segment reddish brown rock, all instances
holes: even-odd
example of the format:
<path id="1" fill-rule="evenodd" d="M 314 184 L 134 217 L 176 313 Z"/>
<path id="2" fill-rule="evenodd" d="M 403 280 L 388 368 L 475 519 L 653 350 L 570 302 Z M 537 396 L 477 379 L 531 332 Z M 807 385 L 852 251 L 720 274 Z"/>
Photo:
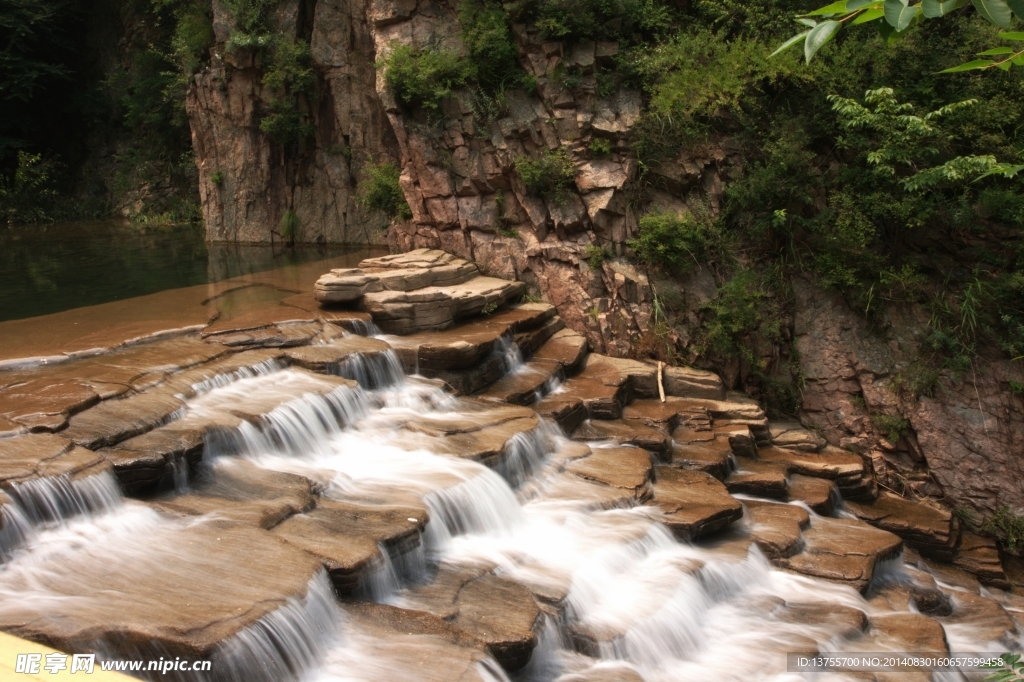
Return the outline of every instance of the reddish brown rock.
<path id="1" fill-rule="evenodd" d="M 656 480 L 652 505 L 658 508 L 662 515 L 661 519 L 679 538 L 689 540 L 722 531 L 742 516 L 742 504 L 730 496 L 723 485 L 705 472 L 682 470 L 664 466 L 656 468 Z"/>

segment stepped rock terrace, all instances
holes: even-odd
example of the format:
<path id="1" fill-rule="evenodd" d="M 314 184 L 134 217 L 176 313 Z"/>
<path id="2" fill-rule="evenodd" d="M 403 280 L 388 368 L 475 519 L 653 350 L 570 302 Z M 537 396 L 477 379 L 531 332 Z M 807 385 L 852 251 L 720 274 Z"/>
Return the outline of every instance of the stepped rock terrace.
<path id="1" fill-rule="evenodd" d="M 0 630 L 65 651 L 98 653 L 101 657 L 186 656 L 213 660 L 209 680 L 558 680 L 562 682 L 783 678 L 787 652 L 997 652 L 1019 646 L 1024 600 L 1011 591 L 993 542 L 965 531 L 953 514 L 878 490 L 868 459 L 827 445 L 797 423 L 771 421 L 757 402 L 729 391 L 713 373 L 589 353 L 585 339 L 567 328 L 549 304 L 521 301 L 522 285 L 482 275 L 474 264 L 425 248 L 333 270 L 310 288 L 244 314 L 60 362 L 8 362 L 0 377 Z"/>

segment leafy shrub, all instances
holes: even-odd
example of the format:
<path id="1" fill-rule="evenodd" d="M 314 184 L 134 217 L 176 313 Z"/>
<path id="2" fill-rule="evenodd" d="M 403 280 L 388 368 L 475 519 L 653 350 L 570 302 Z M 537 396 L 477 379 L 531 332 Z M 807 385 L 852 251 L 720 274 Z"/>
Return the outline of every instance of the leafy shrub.
<path id="1" fill-rule="evenodd" d="M 519 86 L 525 74 L 518 61 L 518 48 L 512 36 L 509 16 L 501 4 L 490 0 L 460 0 L 458 7 L 458 20 L 461 27 L 462 39 L 467 49 L 469 58 L 476 67 L 474 77 L 485 92 L 491 94 Z"/>
<path id="2" fill-rule="evenodd" d="M 539 159 L 534 159 L 524 156 L 515 159 L 515 168 L 527 191 L 532 194 L 542 196 L 560 202 L 565 200 L 570 190 L 574 185 L 575 167 L 567 151 L 563 149 L 552 151 L 547 149 Z"/>
<path id="3" fill-rule="evenodd" d="M 312 136 L 315 131 L 299 108 L 297 97 L 301 94 L 312 95 L 315 91 L 317 77 L 310 64 L 309 46 L 304 41 L 281 38 L 275 41 L 268 65 L 262 80 L 263 85 L 271 92 L 270 107 L 271 113 L 265 116 L 260 124 L 260 129 L 278 143 L 293 143 Z"/>
<path id="4" fill-rule="evenodd" d="M 228 49 L 239 48 L 263 48 L 272 45 L 271 22 L 271 12 L 278 5 L 278 0 L 224 0 L 224 5 L 235 20 L 235 27 L 230 36 L 227 45 Z"/>
<path id="5" fill-rule="evenodd" d="M 369 210 L 379 211 L 391 218 L 406 220 L 412 218 L 412 213 L 403 193 L 399 182 L 400 170 L 396 164 L 386 161 L 366 166 L 365 178 L 360 189 L 359 202 Z"/>
<path id="6" fill-rule="evenodd" d="M 219 169 L 213 171 L 210 175 L 210 181 L 215 185 L 219 186 L 223 184 L 225 177 L 224 173 Z"/>
<path id="7" fill-rule="evenodd" d="M 588 146 L 588 150 L 594 157 L 604 157 L 610 155 L 612 150 L 611 143 L 607 138 L 594 137 Z"/>
<path id="8" fill-rule="evenodd" d="M 411 46 L 393 44 L 391 52 L 384 61 L 385 80 L 399 103 L 407 107 L 421 107 L 426 110 L 437 111 L 444 99 L 460 88 L 464 87 L 476 74 L 476 68 L 472 62 L 449 50 L 434 48 L 418 50 Z"/>
<path id="9" fill-rule="evenodd" d="M 590 269 L 596 272 L 600 271 L 605 260 L 610 254 L 607 248 L 591 244 L 585 247 L 583 253 L 585 259 Z"/>
<path id="10" fill-rule="evenodd" d="M 1024 382 L 1013 380 L 1009 380 L 1009 386 L 1010 392 L 1015 395 L 1024 395 Z"/>
<path id="11" fill-rule="evenodd" d="M 1008 507 L 1003 507 L 995 514 L 987 519 L 982 525 L 982 529 L 998 538 L 1008 551 L 1015 554 L 1024 547 L 1024 517 L 1011 511 Z"/>
<path id="12" fill-rule="evenodd" d="M 752 354 L 750 341 L 756 336 L 770 343 L 778 343 L 781 339 L 782 310 L 767 283 L 754 270 L 741 270 L 720 287 L 716 297 L 705 306 L 703 312 L 704 319 L 698 334 L 698 350 L 702 355 L 710 351 L 727 357 L 738 353 L 744 355 L 756 372 L 762 370 L 760 359 Z"/>
<path id="13" fill-rule="evenodd" d="M 17 155 L 18 165 L 12 177 L 7 178 L 0 174 L 0 221 L 8 223 L 19 223 L 36 222 L 54 219 L 54 204 L 58 196 L 54 186 L 59 167 L 55 162 L 43 159 L 42 155 L 19 151 Z"/>
<path id="14" fill-rule="evenodd" d="M 872 420 L 877 428 L 883 433 L 889 442 L 895 444 L 909 432 L 911 426 L 910 422 L 902 417 L 884 414 L 874 415 Z"/>
<path id="15" fill-rule="evenodd" d="M 673 14 L 668 5 L 656 0 L 536 0 L 532 2 L 522 2 L 515 6 L 515 20 L 533 19 L 545 37 L 571 43 L 588 40 L 609 40 L 631 39 L 635 34 L 643 39 L 653 39 L 666 34 L 672 25 Z"/>
<path id="16" fill-rule="evenodd" d="M 701 221 L 688 214 L 683 216 L 670 212 L 647 213 L 640 218 L 638 236 L 627 243 L 640 260 L 648 264 L 661 266 L 677 272 L 687 271 L 704 259 L 715 238 L 712 225 L 707 220 Z"/>
<path id="17" fill-rule="evenodd" d="M 196 73 L 206 58 L 206 52 L 213 43 L 215 38 L 212 23 L 212 19 L 207 9 L 202 6 L 197 2 L 189 2 L 175 12 L 175 27 L 171 42 L 171 47 L 180 68 L 186 74 Z"/>
<path id="18" fill-rule="evenodd" d="M 298 238 L 301 222 L 299 218 L 293 209 L 287 209 L 283 215 L 279 225 L 279 235 L 289 244 L 293 244 Z"/>

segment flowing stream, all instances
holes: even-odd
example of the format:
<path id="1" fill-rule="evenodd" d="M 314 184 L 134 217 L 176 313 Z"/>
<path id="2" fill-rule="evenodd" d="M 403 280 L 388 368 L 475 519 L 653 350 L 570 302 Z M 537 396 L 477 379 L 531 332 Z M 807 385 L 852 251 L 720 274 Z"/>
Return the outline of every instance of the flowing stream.
<path id="1" fill-rule="evenodd" d="M 383 499 L 426 509 L 429 518 L 417 547 L 383 549 L 381 559 L 362 575 L 358 596 L 376 602 L 417 609 L 419 591 L 442 570 L 490 570 L 543 596 L 547 607 L 529 666 L 511 676 L 520 680 L 783 680 L 804 678 L 786 671 L 785 651 L 844 651 L 843 624 L 826 618 L 815 624 L 782 621 L 771 614 L 781 602 L 853 607 L 871 616 L 881 609 L 850 588 L 775 569 L 756 548 L 732 541 L 744 533 L 743 525 L 721 541 L 697 545 L 677 541 L 648 506 L 606 509 L 561 493 L 558 481 L 572 443 L 550 422 L 513 436 L 496 468 L 437 450 L 439 439 L 405 427 L 410 423 L 474 418 L 474 413 L 430 381 L 404 376 L 392 352 L 371 360 L 352 358 L 336 371 L 361 385 L 320 395 L 307 392 L 301 375 L 274 363 L 204 382 L 183 417 L 218 412 L 246 395 L 286 395 L 292 398 L 263 417 L 260 428 L 246 421 L 234 431 L 208 442 L 202 468 L 213 473 L 245 461 L 264 469 L 299 474 L 321 484 L 321 496 L 340 500 Z M 79 480 L 48 480 L 16 487 L 0 541 L 0 612 L 28 604 L 41 613 L 58 600 L 104 600 L 90 591 L 90 576 L 122 563 L 156 566 L 188 554 L 188 547 L 169 547 L 172 538 L 216 521 L 206 517 L 172 518 L 121 497 L 112 478 L 104 474 Z M 213 671 L 216 680 L 442 680 L 445 657 L 464 656 L 458 648 L 424 636 L 379 637 L 355 624 L 322 571 L 310 582 L 305 598 L 288 602 L 220 645 Z M 1007 642 L 992 642 L 968 624 L 946 629 L 953 650 L 1002 652 Z M 484 681 L 510 678 L 492 659 L 483 657 L 466 664 Z M 879 570 L 878 580 L 906 581 L 900 560 Z M 502 348 L 509 371 L 520 371 L 521 359 L 514 344 Z M 585 657 L 573 643 L 587 638 L 594 643 Z M 875 639 L 866 650 L 883 651 L 895 645 Z M 240 566 L 233 576 L 239 582 L 256 567 Z M 181 491 L 190 485 L 184 474 L 176 482 Z M 97 650 L 110 652 L 110 643 L 96 642 Z M 964 679 L 951 672 L 934 679 Z M 807 679 L 842 679 L 808 675 Z"/>

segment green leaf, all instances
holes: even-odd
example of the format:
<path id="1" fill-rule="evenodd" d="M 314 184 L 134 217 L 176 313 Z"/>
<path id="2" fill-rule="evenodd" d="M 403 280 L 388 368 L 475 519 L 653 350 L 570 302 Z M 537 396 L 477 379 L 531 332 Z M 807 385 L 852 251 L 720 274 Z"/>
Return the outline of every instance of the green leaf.
<path id="1" fill-rule="evenodd" d="M 839 0 L 831 4 L 808 13 L 806 16 L 818 16 L 840 14 L 845 14 L 849 12 L 847 0 Z"/>
<path id="2" fill-rule="evenodd" d="M 840 22 L 831 20 L 823 22 L 815 27 L 809 32 L 805 42 L 804 47 L 806 62 L 809 63 L 815 54 L 827 43 L 833 38 L 841 26 Z"/>
<path id="3" fill-rule="evenodd" d="M 1000 38 L 1005 40 L 1018 41 L 1024 41 L 1024 32 L 1002 32 L 998 34 Z"/>
<path id="4" fill-rule="evenodd" d="M 949 73 L 954 73 L 987 68 L 992 66 L 993 62 L 989 60 L 976 60 L 937 72 L 942 74 Z"/>
<path id="5" fill-rule="evenodd" d="M 790 38 L 772 53 L 769 57 L 773 57 L 777 55 L 798 43 L 804 40 L 811 31 L 806 31 Z"/>
<path id="6" fill-rule="evenodd" d="M 1012 54 L 1016 51 L 1008 47 L 997 47 L 978 53 L 977 52 L 977 56 L 993 56 L 1007 54 Z"/>
<path id="7" fill-rule="evenodd" d="M 967 0 L 948 0 L 944 1 L 936 0 L 922 0 L 921 8 L 923 13 L 926 18 L 938 18 L 946 15 L 964 5 Z"/>
<path id="8" fill-rule="evenodd" d="M 919 6 L 909 6 L 909 0 L 885 0 L 884 7 L 884 14 L 886 22 L 898 31 L 902 31 L 906 29 L 914 18 L 921 11 Z M 987 0 L 976 0 L 979 2 Z"/>
<path id="9" fill-rule="evenodd" d="M 1012 17 L 1011 9 L 1005 0 L 972 0 L 972 4 L 981 15 L 990 22 L 1004 29 L 1009 29 Z"/>
<path id="10" fill-rule="evenodd" d="M 884 16 L 884 10 L 879 8 L 880 9 L 870 9 L 864 12 L 851 22 L 854 25 L 864 24 L 880 18 Z"/>
<path id="11" fill-rule="evenodd" d="M 818 25 L 817 21 L 807 18 L 800 17 L 796 19 L 797 22 L 812 28 Z"/>
<path id="12" fill-rule="evenodd" d="M 1024 54 L 1018 55 L 1010 60 L 1014 65 L 1020 66 L 1024 66 Z"/>
<path id="13" fill-rule="evenodd" d="M 1019 20 L 1020 19 L 1024 20 L 1024 0 L 1007 0 L 1007 3 L 1010 7 Z"/>

